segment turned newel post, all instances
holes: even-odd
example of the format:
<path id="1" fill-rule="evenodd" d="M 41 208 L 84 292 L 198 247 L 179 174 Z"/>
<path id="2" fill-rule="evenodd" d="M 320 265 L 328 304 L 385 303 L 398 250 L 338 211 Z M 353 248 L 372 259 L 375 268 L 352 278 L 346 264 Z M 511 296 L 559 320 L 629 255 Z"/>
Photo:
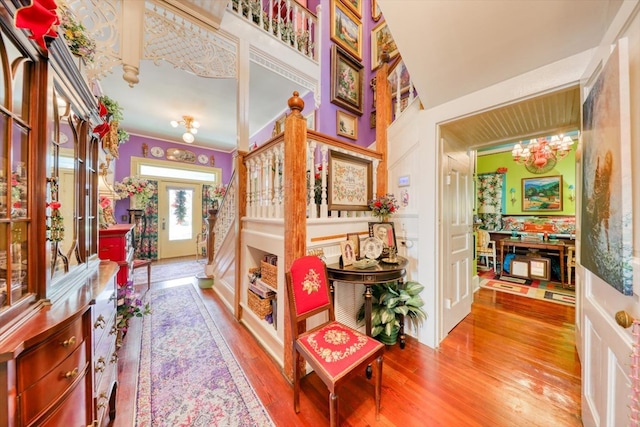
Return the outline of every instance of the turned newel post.
<path id="1" fill-rule="evenodd" d="M 215 235 L 214 228 L 217 217 L 218 211 L 218 206 L 216 201 L 213 208 L 208 210 L 208 217 L 206 218 L 208 226 L 207 235 L 208 235 L 207 242 L 207 257 L 208 259 L 207 264 L 211 264 L 213 261 L 214 255 Z"/>
<path id="2" fill-rule="evenodd" d="M 377 195 L 382 195 L 387 193 L 388 180 L 387 163 L 387 129 L 391 123 L 392 113 L 392 108 L 391 89 L 388 80 L 389 61 L 390 59 L 388 52 L 384 49 L 379 59 L 381 63 L 376 74 L 376 151 L 382 155 L 382 158 L 378 165 L 377 171 L 376 190 Z"/>
<path id="3" fill-rule="evenodd" d="M 285 166 L 284 195 L 284 259 L 283 268 L 285 272 L 289 271 L 293 261 L 306 254 L 306 210 L 307 206 L 306 197 L 307 193 L 306 180 L 306 147 L 307 132 L 306 121 L 301 113 L 304 107 L 304 102 L 296 90 L 288 102 L 291 112 L 285 120 L 284 143 L 284 162 Z M 291 381 L 293 377 L 292 348 L 292 336 L 288 303 L 288 298 L 285 298 L 284 323 L 284 372 Z"/>

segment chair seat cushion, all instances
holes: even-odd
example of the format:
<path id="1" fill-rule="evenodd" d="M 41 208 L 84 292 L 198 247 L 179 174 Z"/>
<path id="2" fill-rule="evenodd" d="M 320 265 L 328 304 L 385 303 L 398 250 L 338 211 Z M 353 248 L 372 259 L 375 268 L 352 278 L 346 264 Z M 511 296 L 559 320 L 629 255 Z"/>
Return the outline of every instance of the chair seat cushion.
<path id="1" fill-rule="evenodd" d="M 348 373 L 352 368 L 357 366 L 383 347 L 383 344 L 365 335 L 335 321 L 327 324 L 320 328 L 308 332 L 298 337 L 299 350 L 307 354 L 317 361 L 319 366 L 329 377 L 336 379 L 344 373 Z"/>

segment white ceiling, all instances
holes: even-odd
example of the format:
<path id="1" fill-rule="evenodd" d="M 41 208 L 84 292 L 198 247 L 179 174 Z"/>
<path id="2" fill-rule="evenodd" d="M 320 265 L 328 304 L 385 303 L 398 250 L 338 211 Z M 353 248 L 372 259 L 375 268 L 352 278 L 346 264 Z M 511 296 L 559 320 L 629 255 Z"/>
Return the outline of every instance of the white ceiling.
<path id="1" fill-rule="evenodd" d="M 377 0 L 392 33 L 425 109 L 430 108 L 597 46 L 622 2 L 617 0 Z"/>
<path id="2" fill-rule="evenodd" d="M 377 0 L 389 25 L 425 108 L 433 107 L 507 79 L 597 46 L 622 0 Z M 193 145 L 230 151 L 237 147 L 237 82 L 233 79 L 210 79 L 194 76 L 165 63 L 155 64 L 149 61 L 141 61 L 139 84 L 132 88 L 123 80 L 119 69 L 100 82 L 103 92 L 119 102 L 124 109 L 125 118 L 121 126 L 131 133 L 151 136 L 181 143 L 181 131 L 170 126 L 170 120 L 178 120 L 184 115 L 192 115 L 202 124 Z M 249 104 L 250 136 L 270 123 L 286 109 L 286 101 L 294 90 L 305 93 L 305 89 L 253 62 L 250 69 L 250 95 Z"/>

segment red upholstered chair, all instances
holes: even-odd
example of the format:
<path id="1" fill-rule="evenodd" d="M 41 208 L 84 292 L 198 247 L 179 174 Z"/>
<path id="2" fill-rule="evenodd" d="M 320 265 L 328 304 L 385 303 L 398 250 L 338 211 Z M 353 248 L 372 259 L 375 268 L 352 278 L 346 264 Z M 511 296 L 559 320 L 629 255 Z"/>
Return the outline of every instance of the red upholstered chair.
<path id="1" fill-rule="evenodd" d="M 379 416 L 384 345 L 377 341 L 351 328 L 336 321 L 327 278 L 327 271 L 324 262 L 316 256 L 305 256 L 294 261 L 286 277 L 290 315 L 294 342 L 293 349 L 294 381 L 294 411 L 299 414 L 299 398 L 301 373 L 298 361 L 298 354 L 305 359 L 328 388 L 330 405 L 330 426 L 338 426 L 338 391 L 342 384 L 360 369 L 364 372 L 369 364 L 375 361 L 374 367 L 376 418 Z M 328 321 L 305 332 L 301 332 L 300 324 L 311 316 L 325 311 L 328 315 Z"/>

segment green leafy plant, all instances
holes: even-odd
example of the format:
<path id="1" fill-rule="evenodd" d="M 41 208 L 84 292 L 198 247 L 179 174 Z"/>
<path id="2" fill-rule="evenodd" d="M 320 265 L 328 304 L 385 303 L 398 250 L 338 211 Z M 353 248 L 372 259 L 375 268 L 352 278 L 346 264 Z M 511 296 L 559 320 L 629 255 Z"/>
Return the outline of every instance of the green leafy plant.
<path id="1" fill-rule="evenodd" d="M 123 113 L 123 109 L 118 103 L 118 102 L 105 95 L 104 95 L 99 98 L 99 101 L 103 104 L 107 111 L 110 116 L 110 120 L 114 120 L 119 122 L 124 119 Z"/>
<path id="2" fill-rule="evenodd" d="M 405 321 L 411 324 L 414 329 L 421 325 L 428 315 L 422 308 L 424 303 L 419 293 L 425 288 L 416 281 L 409 281 L 402 286 L 398 286 L 397 282 L 385 284 L 376 284 L 371 287 L 372 295 L 372 336 L 385 344 L 392 345 L 396 342 L 400 326 L 399 315 L 405 315 Z M 357 319 L 361 323 L 365 321 L 365 308 L 364 303 L 358 312 Z"/>

